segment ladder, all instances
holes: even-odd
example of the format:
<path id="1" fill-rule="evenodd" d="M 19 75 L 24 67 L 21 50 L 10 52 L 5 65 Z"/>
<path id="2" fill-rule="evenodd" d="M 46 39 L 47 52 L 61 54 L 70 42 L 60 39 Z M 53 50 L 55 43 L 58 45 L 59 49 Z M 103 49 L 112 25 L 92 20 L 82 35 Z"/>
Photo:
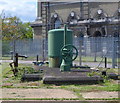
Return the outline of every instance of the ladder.
<path id="1" fill-rule="evenodd" d="M 43 22 L 42 29 L 42 41 L 43 39 L 42 44 L 43 53 L 42 51 L 42 57 L 43 63 L 45 60 L 45 56 L 46 44 L 45 46 L 46 42 L 46 41 L 45 37 L 46 39 L 48 35 L 49 26 L 49 22 L 50 14 L 49 2 L 41 2 L 41 10 L 42 24 Z"/>
<path id="2" fill-rule="evenodd" d="M 118 9 L 120 9 L 120 1 L 118 1 Z"/>
<path id="3" fill-rule="evenodd" d="M 86 20 L 86 19 L 89 19 L 89 2 L 84 2 L 82 1 L 80 2 L 80 18 L 81 20 Z M 88 31 L 84 34 L 89 35 L 89 26 L 87 26 L 87 28 L 86 28 L 86 26 L 82 26 L 80 29 L 81 32 Z M 88 29 L 86 30 L 86 29 Z"/>
<path id="4" fill-rule="evenodd" d="M 81 15 L 81 19 L 89 19 L 89 2 L 80 2 L 80 9 Z"/>
<path id="5" fill-rule="evenodd" d="M 118 10 L 120 10 L 120 0 L 118 3 Z M 120 14 L 118 14 L 118 19 L 120 19 Z"/>
<path id="6" fill-rule="evenodd" d="M 50 13 L 50 9 L 49 2 L 41 2 L 41 15 L 43 24 L 42 29 L 42 35 L 43 37 L 47 37 L 47 33 L 49 29 L 49 23 Z"/>

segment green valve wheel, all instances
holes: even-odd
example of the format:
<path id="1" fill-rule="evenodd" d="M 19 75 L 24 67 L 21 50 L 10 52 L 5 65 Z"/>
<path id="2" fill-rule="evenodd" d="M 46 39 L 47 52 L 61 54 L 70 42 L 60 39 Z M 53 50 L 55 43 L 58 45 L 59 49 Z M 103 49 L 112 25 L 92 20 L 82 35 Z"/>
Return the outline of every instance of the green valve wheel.
<path id="1" fill-rule="evenodd" d="M 77 58 L 78 54 L 78 51 L 76 47 L 70 44 L 63 46 L 61 50 L 62 58 L 63 59 L 68 62 L 72 62 L 73 61 Z"/>

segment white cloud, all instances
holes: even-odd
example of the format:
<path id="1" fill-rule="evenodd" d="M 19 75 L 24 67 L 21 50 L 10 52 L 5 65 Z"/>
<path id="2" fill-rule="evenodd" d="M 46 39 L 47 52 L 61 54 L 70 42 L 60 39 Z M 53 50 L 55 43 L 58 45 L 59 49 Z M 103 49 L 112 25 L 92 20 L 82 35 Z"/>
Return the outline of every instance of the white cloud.
<path id="1" fill-rule="evenodd" d="M 31 21 L 35 20 L 36 16 L 36 12 L 37 6 L 36 7 L 37 0 L 10 0 L 12 1 L 8 0 L 4 0 L 4 3 L 3 0 L 0 0 L 0 13 L 1 13 L 3 9 L 7 15 L 9 15 L 18 16 L 21 20 L 25 21 L 29 20 L 27 21 Z"/>

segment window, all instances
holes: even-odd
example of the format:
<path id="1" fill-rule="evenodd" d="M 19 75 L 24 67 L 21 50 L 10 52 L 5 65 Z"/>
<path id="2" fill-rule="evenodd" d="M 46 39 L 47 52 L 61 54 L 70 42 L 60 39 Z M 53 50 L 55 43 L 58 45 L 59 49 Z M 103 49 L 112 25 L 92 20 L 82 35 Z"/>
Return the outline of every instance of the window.
<path id="1" fill-rule="evenodd" d="M 108 16 L 107 15 L 102 9 L 98 9 L 94 16 L 95 19 L 104 19 Z"/>
<path id="2" fill-rule="evenodd" d="M 69 15 L 67 19 L 67 22 L 71 25 L 73 25 L 77 24 L 79 18 L 78 17 L 74 11 L 72 11 Z"/>
<path id="3" fill-rule="evenodd" d="M 61 21 L 58 19 L 57 19 L 54 24 L 55 24 L 55 29 L 62 27 L 61 26 Z"/>
<path id="4" fill-rule="evenodd" d="M 54 15 L 53 13 L 53 16 L 51 18 L 51 29 L 57 29 L 61 27 L 62 21 L 56 12 Z"/>

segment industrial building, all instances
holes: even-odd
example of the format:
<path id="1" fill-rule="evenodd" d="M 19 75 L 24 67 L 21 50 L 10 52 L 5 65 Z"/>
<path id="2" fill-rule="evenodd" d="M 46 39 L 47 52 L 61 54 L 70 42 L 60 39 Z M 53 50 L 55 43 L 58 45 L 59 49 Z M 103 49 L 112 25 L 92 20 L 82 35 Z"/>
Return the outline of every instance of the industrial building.
<path id="1" fill-rule="evenodd" d="M 119 26 L 120 18 L 119 20 L 120 14 L 120 4 L 119 0 L 118 0 L 115 2 L 93 2 L 96 0 L 77 0 L 73 1 L 69 0 L 58 0 L 57 2 L 53 2 L 56 0 L 47 0 L 47 2 L 39 0 L 38 0 L 37 5 L 37 17 L 35 21 L 31 23 L 31 27 L 33 28 L 34 32 L 34 38 L 43 37 L 47 37 L 47 34 L 48 30 L 54 29 L 63 28 L 63 24 L 67 24 L 68 27 L 74 31 L 74 36 L 87 37 L 111 37 L 111 36 L 115 37 L 120 35 Z M 104 0 L 100 0 L 102 1 Z"/>

